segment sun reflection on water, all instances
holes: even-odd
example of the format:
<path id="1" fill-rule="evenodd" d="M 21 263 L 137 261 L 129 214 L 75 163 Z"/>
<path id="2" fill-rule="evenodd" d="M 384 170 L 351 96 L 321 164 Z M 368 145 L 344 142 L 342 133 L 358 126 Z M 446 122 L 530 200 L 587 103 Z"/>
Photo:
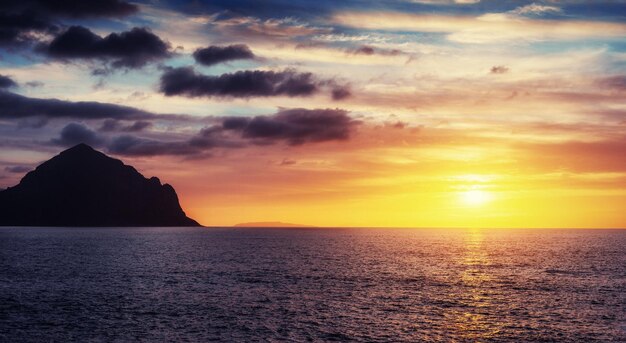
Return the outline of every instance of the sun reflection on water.
<path id="1" fill-rule="evenodd" d="M 452 315 L 452 323 L 460 337 L 477 342 L 493 339 L 501 331 L 502 323 L 495 321 L 493 317 L 488 318 L 486 314 L 491 312 L 491 308 L 495 306 L 492 300 L 492 292 L 489 286 L 492 280 L 489 270 L 491 262 L 484 245 L 484 232 L 480 229 L 469 229 L 466 235 L 464 245 L 465 253 L 459 261 L 460 266 L 463 271 L 460 276 L 460 286 L 463 291 L 458 294 L 459 306 Z"/>

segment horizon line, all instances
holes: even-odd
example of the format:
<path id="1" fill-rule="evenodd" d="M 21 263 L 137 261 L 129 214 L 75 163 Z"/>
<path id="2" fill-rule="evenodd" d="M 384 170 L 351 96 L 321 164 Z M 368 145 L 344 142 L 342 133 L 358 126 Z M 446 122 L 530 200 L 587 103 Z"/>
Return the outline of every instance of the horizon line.
<path id="1" fill-rule="evenodd" d="M 443 229 L 456 230 L 463 229 L 461 230 L 482 229 L 517 229 L 540 230 L 569 230 L 573 229 L 580 230 L 626 230 L 626 227 L 449 227 L 437 226 L 433 227 L 417 226 L 312 226 L 305 225 L 297 226 L 248 226 L 226 225 L 200 225 L 204 228 L 233 228 L 256 229 L 270 228 L 281 229 Z"/>

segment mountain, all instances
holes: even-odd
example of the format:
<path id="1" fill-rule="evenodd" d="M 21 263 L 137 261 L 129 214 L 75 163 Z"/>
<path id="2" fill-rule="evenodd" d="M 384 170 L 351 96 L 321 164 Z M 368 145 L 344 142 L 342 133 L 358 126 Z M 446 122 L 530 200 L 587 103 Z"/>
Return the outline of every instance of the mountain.
<path id="1" fill-rule="evenodd" d="M 298 227 L 303 228 L 308 227 L 312 227 L 314 226 L 306 225 L 289 223 L 277 222 L 250 222 L 246 223 L 240 223 L 233 226 L 236 227 L 265 227 L 269 228 Z"/>
<path id="2" fill-rule="evenodd" d="M 25 175 L 18 185 L 0 192 L 0 225 L 7 226 L 200 226 L 196 221 L 187 217 L 180 206 L 176 192 L 170 184 L 162 184 L 156 176 L 149 179 L 144 177 L 135 169 L 84 144 L 79 144 L 59 154 Z"/>

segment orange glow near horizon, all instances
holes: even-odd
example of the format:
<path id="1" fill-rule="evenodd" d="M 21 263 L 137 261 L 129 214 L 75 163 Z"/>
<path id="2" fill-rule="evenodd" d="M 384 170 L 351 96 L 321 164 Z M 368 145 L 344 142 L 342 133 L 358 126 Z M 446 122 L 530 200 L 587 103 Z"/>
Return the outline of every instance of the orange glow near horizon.
<path id="1" fill-rule="evenodd" d="M 354 141 L 343 143 L 342 150 L 328 151 L 328 144 L 289 148 L 275 152 L 262 149 L 245 155 L 245 162 L 238 156 L 232 156 L 221 165 L 207 166 L 191 161 L 192 169 L 182 170 L 175 164 L 162 164 L 159 169 L 168 171 L 164 178 L 174 180 L 183 206 L 189 215 L 207 226 L 228 226 L 244 222 L 283 222 L 326 227 L 346 226 L 355 227 L 451 227 L 536 228 L 613 228 L 626 226 L 623 206 L 626 202 L 625 177 L 623 173 L 588 170 L 589 166 L 599 166 L 605 157 L 573 147 L 576 159 L 568 160 L 570 170 L 560 170 L 568 153 L 559 152 L 559 158 L 546 156 L 551 152 L 533 147 L 503 149 L 478 142 L 460 149 L 456 143 L 436 142 L 423 146 L 427 134 L 415 134 L 390 131 L 384 139 L 389 147 L 383 149 L 368 143 L 373 137 L 364 128 Z M 278 163 L 296 151 L 301 154 L 296 163 L 289 165 Z"/>
<path id="2" fill-rule="evenodd" d="M 382 166 L 343 171 L 341 165 L 332 165 L 311 171 L 301 165 L 298 174 L 303 178 L 291 178 L 284 174 L 295 172 L 296 164 L 289 172 L 283 167 L 265 167 L 266 171 L 244 177 L 219 172 L 215 175 L 218 185 L 207 185 L 206 189 L 184 184 L 178 186 L 184 206 L 189 214 L 203 224 L 213 226 L 228 226 L 243 222 L 277 221 L 325 227 L 345 226 L 358 227 L 424 227 L 583 228 L 624 227 L 623 205 L 626 200 L 626 191 L 611 188 L 611 183 L 623 181 L 613 175 L 599 175 L 595 177 L 565 173 L 517 173 L 504 169 L 499 174 L 492 170 L 487 173 L 480 173 L 475 169 L 470 173 L 447 176 L 444 170 L 433 169 L 426 173 L 429 167 L 417 167 L 422 163 L 414 162 L 417 172 L 411 172 L 411 163 L 398 161 L 404 166 L 391 175 L 388 165 Z M 234 187 L 238 192 L 229 193 L 221 188 Z"/>

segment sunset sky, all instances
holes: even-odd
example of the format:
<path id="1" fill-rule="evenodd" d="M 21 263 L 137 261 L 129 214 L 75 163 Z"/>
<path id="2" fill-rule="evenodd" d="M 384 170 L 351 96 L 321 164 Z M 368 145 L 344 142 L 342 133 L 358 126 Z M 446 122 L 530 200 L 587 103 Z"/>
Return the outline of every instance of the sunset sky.
<path id="1" fill-rule="evenodd" d="M 7 0 L 0 5 L 0 189 L 17 184 L 26 172 L 68 147 L 84 142 L 137 168 L 145 177 L 156 176 L 176 189 L 186 214 L 203 224 L 215 226 L 257 221 L 278 221 L 323 226 L 490 227 L 626 227 L 626 1 L 399 0 L 377 1 L 352 0 L 186 1 L 163 0 L 128 2 L 121 0 L 81 1 Z"/>

